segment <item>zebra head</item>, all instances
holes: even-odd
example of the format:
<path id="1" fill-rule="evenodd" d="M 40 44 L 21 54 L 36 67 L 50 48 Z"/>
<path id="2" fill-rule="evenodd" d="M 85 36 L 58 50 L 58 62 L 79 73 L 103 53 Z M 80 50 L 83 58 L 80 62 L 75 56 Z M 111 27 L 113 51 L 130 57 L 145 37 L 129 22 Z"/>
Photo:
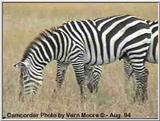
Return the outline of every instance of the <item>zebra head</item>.
<path id="1" fill-rule="evenodd" d="M 89 78 L 87 86 L 89 90 L 91 93 L 99 91 L 98 90 L 98 84 L 100 80 L 101 75 L 98 73 L 94 72 L 93 71 L 91 75 L 89 75 Z"/>
<path id="2" fill-rule="evenodd" d="M 19 83 L 20 81 L 20 86 L 19 99 L 23 101 L 27 94 L 30 98 L 31 97 L 37 93 L 37 90 L 38 88 L 41 84 L 43 79 L 42 74 L 43 73 L 35 73 L 35 69 L 33 73 L 33 69 L 30 66 L 30 65 L 24 62 L 20 62 L 16 64 L 13 66 L 20 69 L 20 78 Z"/>
<path id="3" fill-rule="evenodd" d="M 98 90 L 98 85 L 100 81 L 102 71 L 102 67 L 100 65 L 97 65 L 93 66 L 89 66 L 86 68 L 85 69 L 86 79 L 88 82 L 87 86 L 89 90 L 91 93 L 99 91 Z"/>

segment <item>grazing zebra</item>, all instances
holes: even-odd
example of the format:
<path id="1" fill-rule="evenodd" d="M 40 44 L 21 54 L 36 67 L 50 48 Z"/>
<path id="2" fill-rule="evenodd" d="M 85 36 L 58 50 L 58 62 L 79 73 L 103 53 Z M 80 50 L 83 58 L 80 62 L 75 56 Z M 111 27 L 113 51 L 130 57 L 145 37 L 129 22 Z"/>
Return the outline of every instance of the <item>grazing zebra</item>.
<path id="1" fill-rule="evenodd" d="M 158 39 L 158 21 L 152 21 L 146 20 L 146 21 L 149 25 L 152 33 L 151 37 L 152 37 L 150 46 L 146 59 L 147 62 L 157 64 L 158 62 L 158 56 L 159 48 L 158 44 L 159 46 Z M 132 76 L 133 70 L 130 63 L 129 64 L 128 60 L 124 59 L 124 68 L 125 74 L 128 80 L 129 80 L 130 77 L 133 76 L 133 74 Z"/>
<path id="2" fill-rule="evenodd" d="M 22 89 L 20 95 L 32 94 L 35 93 L 39 85 L 41 85 L 43 80 L 42 73 L 43 68 L 52 60 L 57 60 L 61 62 L 69 64 L 70 63 L 72 64 L 76 75 L 77 81 L 80 87 L 81 96 L 84 98 L 86 96 L 85 92 L 87 84 L 85 80 L 85 65 L 99 65 L 112 63 L 118 59 L 123 58 L 128 58 L 131 64 L 135 74 L 136 78 L 136 92 L 135 99 L 140 102 L 146 101 L 147 91 L 147 75 L 145 71 L 146 69 L 144 63 L 148 49 L 150 44 L 151 32 L 148 25 L 145 21 L 133 16 L 129 15 L 122 15 L 118 16 L 114 16 L 107 18 L 101 18 L 90 20 L 76 21 L 72 21 L 64 24 L 55 30 L 51 29 L 41 33 L 29 46 L 26 50 L 20 62 L 14 66 L 21 68 L 21 83 Z"/>

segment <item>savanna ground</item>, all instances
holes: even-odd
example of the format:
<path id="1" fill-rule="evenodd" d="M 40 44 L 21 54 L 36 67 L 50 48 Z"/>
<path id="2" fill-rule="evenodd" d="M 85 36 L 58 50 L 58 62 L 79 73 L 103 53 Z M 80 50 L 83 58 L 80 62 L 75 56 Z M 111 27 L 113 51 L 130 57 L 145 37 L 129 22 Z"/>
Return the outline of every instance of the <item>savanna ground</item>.
<path id="1" fill-rule="evenodd" d="M 158 118 L 158 89 L 157 72 L 158 70 L 157 65 L 146 63 L 149 70 L 149 76 L 148 87 L 149 99 L 146 104 L 140 105 L 131 103 L 127 97 L 127 93 L 125 91 L 125 79 L 123 69 L 123 61 L 116 61 L 115 63 L 106 65 L 103 66 L 103 72 L 101 81 L 99 86 L 99 90 L 97 94 L 90 96 L 86 103 L 85 108 L 81 106 L 80 99 L 80 91 L 74 75 L 73 68 L 70 66 L 66 75 L 66 79 L 60 94 L 54 99 L 51 98 L 51 93 L 56 87 L 55 79 L 56 71 L 56 63 L 54 62 L 50 63 L 45 69 L 44 74 L 44 81 L 38 96 L 36 96 L 34 102 L 19 102 L 18 98 L 19 86 L 19 70 L 13 67 L 13 65 L 20 61 L 21 58 L 25 49 L 32 40 L 42 31 L 46 28 L 48 28 L 61 25 L 63 23 L 70 20 L 78 20 L 94 18 L 122 14 L 129 14 L 137 16 L 143 19 L 156 20 L 157 18 L 157 11 L 158 7 L 156 3 L 76 3 L 78 4 L 70 3 L 11 3 L 3 3 L 3 116 L 6 117 L 7 113 L 38 113 L 42 112 L 51 113 L 64 113 L 68 112 L 73 113 L 78 113 L 82 112 L 91 113 L 104 113 L 108 114 L 113 113 L 131 113 L 132 118 Z"/>

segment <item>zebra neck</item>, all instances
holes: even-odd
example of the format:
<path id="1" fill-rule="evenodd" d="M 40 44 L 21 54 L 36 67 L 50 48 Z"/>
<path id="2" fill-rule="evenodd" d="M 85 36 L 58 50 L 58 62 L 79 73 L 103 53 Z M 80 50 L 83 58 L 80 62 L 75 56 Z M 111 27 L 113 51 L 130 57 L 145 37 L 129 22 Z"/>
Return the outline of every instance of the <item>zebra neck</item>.
<path id="1" fill-rule="evenodd" d="M 26 68 L 32 72 L 33 72 L 33 71 L 38 73 L 41 74 L 44 68 L 47 64 L 48 63 L 44 63 L 42 64 L 41 62 L 41 64 L 35 61 L 36 60 L 31 60 L 33 59 L 29 57 L 29 58 L 24 59 L 26 60 L 21 61 L 25 64 Z"/>

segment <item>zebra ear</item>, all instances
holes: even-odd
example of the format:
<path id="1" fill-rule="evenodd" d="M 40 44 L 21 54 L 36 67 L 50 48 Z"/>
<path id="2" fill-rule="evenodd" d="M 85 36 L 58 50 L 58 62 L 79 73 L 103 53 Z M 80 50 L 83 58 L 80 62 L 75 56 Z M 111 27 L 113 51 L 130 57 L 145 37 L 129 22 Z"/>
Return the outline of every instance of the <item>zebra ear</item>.
<path id="1" fill-rule="evenodd" d="M 25 67 L 25 64 L 21 62 L 20 62 L 16 64 L 15 63 L 14 67 L 18 68 L 22 69 L 21 68 Z"/>

